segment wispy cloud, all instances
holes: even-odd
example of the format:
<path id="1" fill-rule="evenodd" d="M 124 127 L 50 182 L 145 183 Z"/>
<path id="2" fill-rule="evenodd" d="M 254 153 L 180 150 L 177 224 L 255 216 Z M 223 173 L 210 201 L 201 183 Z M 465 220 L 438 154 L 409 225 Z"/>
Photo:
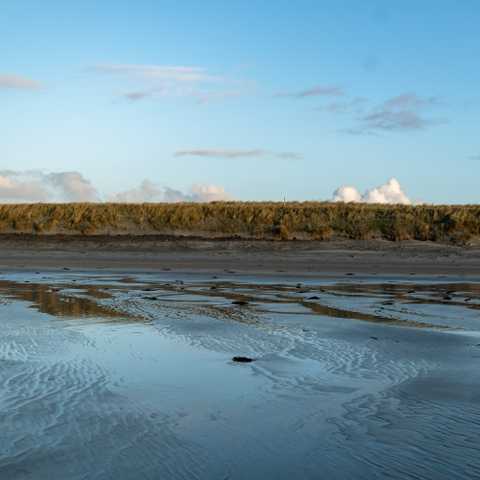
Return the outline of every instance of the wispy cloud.
<path id="1" fill-rule="evenodd" d="M 26 77 L 16 75 L 8 74 L 0 74 L 0 89 L 25 90 L 38 90 L 43 86 L 38 82 Z"/>
<path id="2" fill-rule="evenodd" d="M 441 104 L 440 100 L 436 97 L 432 96 L 428 97 L 420 97 L 416 94 L 412 92 L 407 92 L 394 97 L 387 100 L 384 104 L 385 108 L 396 109 L 413 109 L 417 110 L 422 108 L 435 106 Z"/>
<path id="3" fill-rule="evenodd" d="M 300 99 L 308 97 L 327 96 L 327 97 L 331 96 L 335 97 L 342 96 L 346 93 L 344 91 L 341 87 L 334 85 L 318 85 L 311 88 L 298 91 L 294 92 L 279 92 L 274 95 L 276 97 L 284 97 L 291 98 Z"/>
<path id="4" fill-rule="evenodd" d="M 133 102 L 139 101 L 150 97 L 154 94 L 150 91 L 131 91 L 133 92 L 128 92 L 124 94 L 123 93 L 124 98 Z"/>
<path id="5" fill-rule="evenodd" d="M 357 125 L 348 131 L 349 133 L 360 134 L 373 134 L 388 131 L 396 131 L 400 132 L 417 131 L 425 129 L 430 126 L 445 122 L 443 120 L 432 118 L 424 113 L 428 110 L 440 104 L 440 101 L 435 97 L 421 97 L 413 93 L 405 93 L 386 100 L 381 104 L 371 109 L 367 112 L 357 118 Z"/>
<path id="6" fill-rule="evenodd" d="M 340 102 L 332 102 L 327 104 L 323 106 L 317 107 L 316 110 L 330 112 L 328 113 L 343 114 L 355 114 L 359 115 L 365 112 L 365 109 L 368 102 L 367 98 L 359 97 L 354 97 L 352 99 Z"/>
<path id="7" fill-rule="evenodd" d="M 294 159 L 301 159 L 302 155 L 292 152 L 277 152 L 261 149 L 191 149 L 189 150 L 182 150 L 176 151 L 174 155 L 178 157 L 190 156 L 216 158 L 227 158 L 231 159 L 242 158 L 261 158 Z"/>
<path id="8" fill-rule="evenodd" d="M 190 83 L 209 81 L 218 81 L 220 78 L 207 73 L 206 69 L 201 67 L 181 66 L 155 65 L 114 64 L 101 64 L 93 67 L 94 71 L 105 74 L 134 76 L 151 80 Z"/>
<path id="9" fill-rule="evenodd" d="M 134 102 L 150 99 L 156 99 L 170 97 L 188 97 L 194 99 L 199 105 L 241 96 L 251 88 L 251 83 L 232 79 L 226 76 L 213 74 L 203 67 L 191 66 L 149 65 L 115 64 L 100 64 L 89 69 L 99 74 L 120 78 L 128 86 L 120 96 L 126 100 Z"/>

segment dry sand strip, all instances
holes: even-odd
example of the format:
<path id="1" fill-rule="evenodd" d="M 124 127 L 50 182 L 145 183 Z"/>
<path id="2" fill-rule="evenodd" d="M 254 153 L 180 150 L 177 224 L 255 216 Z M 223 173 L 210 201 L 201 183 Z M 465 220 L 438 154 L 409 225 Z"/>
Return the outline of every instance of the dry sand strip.
<path id="1" fill-rule="evenodd" d="M 0 235 L 0 270 L 57 270 L 61 269 L 84 270 L 98 269 L 124 272 L 143 271 L 167 271 L 183 273 L 269 275 L 320 277 L 328 276 L 369 275 L 431 275 L 480 276 L 480 248 L 475 246 L 464 247 L 427 242 L 349 241 L 242 241 L 238 240 L 218 241 L 191 239 L 177 239 L 149 236 L 58 236 Z"/>

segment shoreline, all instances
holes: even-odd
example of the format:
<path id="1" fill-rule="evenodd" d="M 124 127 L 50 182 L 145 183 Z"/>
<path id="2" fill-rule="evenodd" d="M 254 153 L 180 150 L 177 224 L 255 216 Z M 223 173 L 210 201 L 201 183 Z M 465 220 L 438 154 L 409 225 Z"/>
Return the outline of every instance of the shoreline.
<path id="1" fill-rule="evenodd" d="M 0 270 L 56 270 L 60 269 L 85 270 L 97 269 L 127 272 L 148 272 L 284 276 L 304 276 L 310 278 L 352 275 L 378 275 L 475 276 L 480 276 L 480 247 L 414 241 L 392 242 L 381 240 L 324 241 L 206 240 L 202 239 L 166 238 L 162 236 L 93 236 L 33 235 L 0 235 Z"/>

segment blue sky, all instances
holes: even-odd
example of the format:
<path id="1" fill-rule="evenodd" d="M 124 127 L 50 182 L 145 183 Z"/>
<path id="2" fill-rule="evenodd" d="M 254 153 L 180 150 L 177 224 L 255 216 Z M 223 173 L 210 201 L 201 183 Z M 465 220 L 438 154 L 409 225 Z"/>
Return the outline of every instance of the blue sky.
<path id="1" fill-rule="evenodd" d="M 478 203 L 480 199 L 477 185 L 480 172 L 480 143 L 478 121 L 480 110 L 480 34 L 480 3 L 476 1 L 305 1 L 208 1 L 114 0 L 71 2 L 51 0 L 4 0 L 0 16 L 0 132 L 0 171 L 78 172 L 92 183 L 103 197 L 135 188 L 144 181 L 186 193 L 193 184 L 218 185 L 236 199 L 330 199 L 335 188 L 345 184 L 356 186 L 362 192 L 395 176 L 411 199 L 437 203 Z"/>

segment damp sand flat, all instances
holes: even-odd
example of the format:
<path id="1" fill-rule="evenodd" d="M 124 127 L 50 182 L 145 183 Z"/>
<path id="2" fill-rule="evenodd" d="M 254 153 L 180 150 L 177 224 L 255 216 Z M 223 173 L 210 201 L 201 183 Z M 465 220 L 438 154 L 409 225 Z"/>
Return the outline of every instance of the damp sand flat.
<path id="1" fill-rule="evenodd" d="M 480 284 L 460 277 L 417 280 L 409 276 L 392 278 L 352 278 L 294 281 L 280 277 L 258 278 L 225 272 L 207 276 L 165 272 L 136 275 L 48 270 L 3 273 L 0 277 L 0 414 L 2 427 L 0 447 L 0 479 L 128 479 L 359 478 L 471 479 L 480 476 Z M 256 360 L 245 364 L 231 362 L 237 354 Z"/>
<path id="2" fill-rule="evenodd" d="M 114 235 L 94 236 L 46 235 L 2 235 L 0 237 L 0 271 L 58 270 L 64 268 L 72 268 L 76 270 L 105 270 L 121 272 L 143 272 L 172 271 L 205 275 L 235 272 L 245 275 L 273 275 L 287 277 L 297 276 L 323 279 L 327 276 L 354 274 L 384 275 L 461 275 L 480 278 L 480 246 L 478 242 L 469 246 L 458 246 L 433 242 L 406 241 L 400 242 L 391 242 L 379 240 L 297 241 L 272 241 L 175 239 L 155 236 Z"/>

